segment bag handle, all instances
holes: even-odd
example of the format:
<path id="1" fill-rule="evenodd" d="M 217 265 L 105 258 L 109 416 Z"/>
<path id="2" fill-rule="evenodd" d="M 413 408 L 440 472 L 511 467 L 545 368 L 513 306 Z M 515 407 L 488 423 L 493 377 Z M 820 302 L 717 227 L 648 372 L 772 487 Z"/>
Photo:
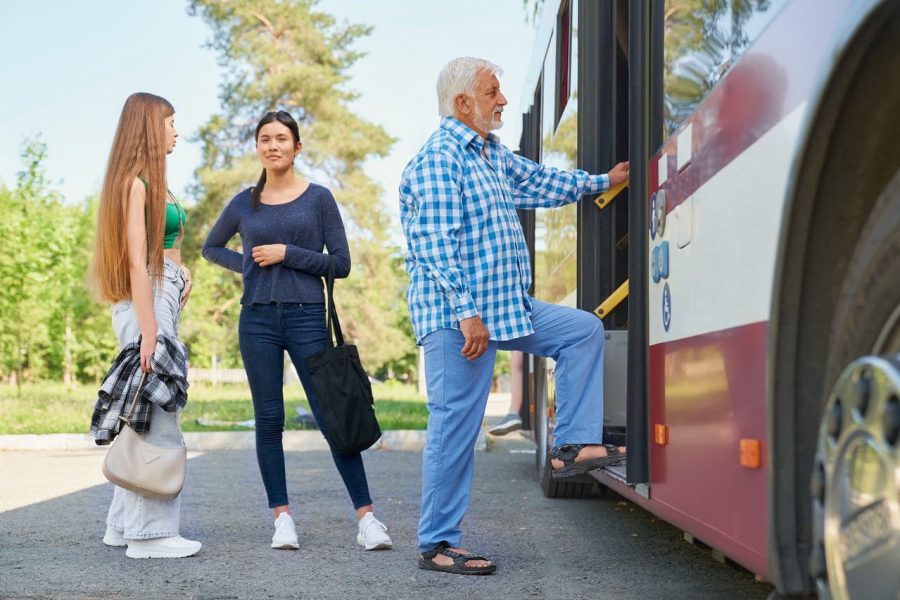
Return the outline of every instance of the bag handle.
<path id="1" fill-rule="evenodd" d="M 121 414 L 118 418 L 128 425 L 130 426 L 131 424 L 130 420 L 132 416 L 146 379 L 147 373 L 142 371 L 141 379 L 126 416 L 124 418 Z"/>
<path id="2" fill-rule="evenodd" d="M 344 340 L 336 308 L 334 304 L 333 292 L 335 275 L 335 268 L 336 258 L 329 255 L 329 264 L 328 273 L 326 278 L 327 296 L 327 322 L 328 342 L 331 347 L 334 347 L 333 334 L 337 342 L 337 346 L 344 346 Z"/>

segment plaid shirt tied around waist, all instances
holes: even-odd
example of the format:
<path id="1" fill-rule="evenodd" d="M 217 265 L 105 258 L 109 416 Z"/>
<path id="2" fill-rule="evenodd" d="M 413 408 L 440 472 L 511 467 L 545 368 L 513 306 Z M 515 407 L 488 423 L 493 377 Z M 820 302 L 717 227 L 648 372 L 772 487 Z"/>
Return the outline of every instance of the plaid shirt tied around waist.
<path id="1" fill-rule="evenodd" d="M 530 316 L 532 305 L 527 292 L 532 282 L 527 245 L 515 210 L 557 207 L 578 201 L 584 194 L 596 194 L 609 189 L 608 175 L 592 175 L 580 170 L 568 172 L 539 164 L 513 153 L 492 134 L 486 139 L 454 117 L 444 117 L 440 126 L 405 168 L 400 185 L 400 214 L 407 245 L 406 267 L 410 280 L 407 296 L 412 321 L 418 343 L 431 332 L 444 328 L 459 329 L 459 320 L 479 315 L 487 328 L 492 340 L 501 341 L 533 334 Z"/>
<path id="2" fill-rule="evenodd" d="M 152 404 L 156 404 L 168 412 L 185 407 L 187 400 L 187 359 L 186 350 L 182 343 L 172 336 L 159 334 L 156 349 L 151 359 L 152 371 L 148 373 L 130 421 L 132 428 L 141 433 L 149 431 Z M 99 390 L 91 421 L 90 432 L 98 445 L 110 444 L 121 429 L 120 417 L 128 410 L 141 382 L 140 353 L 141 336 L 122 349 L 107 373 Z"/>

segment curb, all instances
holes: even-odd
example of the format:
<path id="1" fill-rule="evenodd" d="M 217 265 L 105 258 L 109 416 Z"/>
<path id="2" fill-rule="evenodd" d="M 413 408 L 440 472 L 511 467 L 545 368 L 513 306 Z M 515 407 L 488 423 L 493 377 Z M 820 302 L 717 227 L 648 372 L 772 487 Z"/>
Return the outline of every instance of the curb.
<path id="1" fill-rule="evenodd" d="M 16 435 L 0 435 L 0 451 L 61 450 L 88 450 L 105 451 L 106 446 L 97 446 L 89 434 L 18 434 Z M 251 430 L 237 432 L 187 432 L 183 434 L 188 451 L 247 450 L 255 449 L 255 433 Z M 425 430 L 389 430 L 383 432 L 382 436 L 369 450 L 410 451 L 421 452 L 425 443 Z M 285 431 L 283 437 L 284 451 L 303 451 L 328 450 L 328 445 L 319 431 Z M 475 451 L 488 451 L 487 435 L 481 431 L 476 442 Z"/>

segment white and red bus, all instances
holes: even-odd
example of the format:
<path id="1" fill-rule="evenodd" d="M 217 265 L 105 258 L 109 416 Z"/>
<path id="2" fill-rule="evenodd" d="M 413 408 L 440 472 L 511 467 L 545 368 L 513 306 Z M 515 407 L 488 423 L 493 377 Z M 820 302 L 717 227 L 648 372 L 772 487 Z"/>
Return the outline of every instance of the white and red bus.
<path id="1" fill-rule="evenodd" d="M 548 164 L 603 173 L 619 160 L 631 160 L 630 186 L 566 208 L 520 214 L 532 253 L 535 296 L 595 312 L 606 324 L 605 438 L 628 444 L 627 464 L 596 471 L 578 483 L 551 480 L 545 452 L 553 442 L 553 362 L 529 356 L 525 363 L 526 415 L 536 442 L 538 475 L 547 496 L 579 496 L 599 482 L 661 517 L 776 586 L 777 595 L 818 592 L 821 598 L 900 598 L 900 133 L 900 0 L 544 0 L 527 86 L 520 153 Z"/>

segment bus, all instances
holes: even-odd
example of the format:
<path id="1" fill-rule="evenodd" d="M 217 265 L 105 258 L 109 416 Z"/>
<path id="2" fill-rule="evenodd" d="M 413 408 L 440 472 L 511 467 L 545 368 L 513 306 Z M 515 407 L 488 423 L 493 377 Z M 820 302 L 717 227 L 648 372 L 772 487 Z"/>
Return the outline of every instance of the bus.
<path id="1" fill-rule="evenodd" d="M 574 481 L 551 479 L 547 456 L 554 430 L 553 360 L 525 356 L 523 418 L 536 443 L 536 472 L 545 496 L 581 497 L 599 483 L 657 515 L 775 586 L 777 596 L 815 593 L 824 598 L 896 598 L 900 585 L 900 142 L 900 2 L 880 0 L 544 0 L 526 81 L 520 153 L 546 165 L 604 173 L 619 161 L 631 161 L 630 184 L 564 208 L 519 212 L 531 253 L 535 298 L 595 312 L 605 325 L 604 441 L 627 445 L 627 460 Z"/>

